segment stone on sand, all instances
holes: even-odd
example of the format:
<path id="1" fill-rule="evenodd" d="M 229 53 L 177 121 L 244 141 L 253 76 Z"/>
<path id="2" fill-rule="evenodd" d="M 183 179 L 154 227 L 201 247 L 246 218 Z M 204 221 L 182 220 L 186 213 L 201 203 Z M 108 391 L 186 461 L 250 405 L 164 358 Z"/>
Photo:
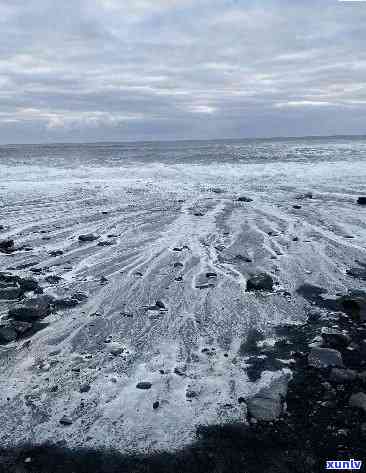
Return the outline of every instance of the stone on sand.
<path id="1" fill-rule="evenodd" d="M 273 289 L 273 280 L 271 276 L 266 273 L 260 273 L 251 277 L 247 280 L 247 291 L 272 291 Z"/>
<path id="2" fill-rule="evenodd" d="M 309 365 L 318 368 L 326 368 L 332 366 L 343 367 L 343 362 L 341 353 L 335 349 L 327 348 L 313 347 L 310 352 L 308 356 L 308 361 Z"/>

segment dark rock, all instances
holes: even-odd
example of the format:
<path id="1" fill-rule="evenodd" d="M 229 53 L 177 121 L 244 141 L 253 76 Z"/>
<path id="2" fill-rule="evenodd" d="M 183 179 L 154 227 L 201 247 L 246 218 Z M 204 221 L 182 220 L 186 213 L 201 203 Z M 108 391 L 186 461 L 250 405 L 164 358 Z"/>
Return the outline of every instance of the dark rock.
<path id="1" fill-rule="evenodd" d="M 247 400 L 247 406 L 249 415 L 257 419 L 257 420 L 270 421 L 276 420 L 283 413 L 283 402 L 287 392 L 287 388 L 290 376 L 286 374 L 284 374 L 271 382 L 270 385 L 263 388 L 253 397 Z"/>
<path id="2" fill-rule="evenodd" d="M 239 254 L 235 256 L 235 259 L 241 261 L 243 261 L 247 263 L 252 263 L 252 259 L 251 259 L 248 257 L 244 256 L 240 254 Z"/>
<path id="3" fill-rule="evenodd" d="M 83 302 L 87 300 L 89 295 L 83 292 L 77 292 L 73 294 L 72 294 L 71 298 L 74 299 L 75 299 L 80 302 Z"/>
<path id="4" fill-rule="evenodd" d="M 265 273 L 260 273 L 251 277 L 247 280 L 247 291 L 255 291 L 259 290 L 264 291 L 272 291 L 273 289 L 273 280 L 271 276 Z"/>
<path id="5" fill-rule="evenodd" d="M 62 417 L 59 422 L 63 425 L 66 426 L 72 425 L 73 423 L 72 419 L 68 416 L 67 417 L 66 415 Z"/>
<path id="6" fill-rule="evenodd" d="M 112 239 L 108 240 L 98 241 L 97 246 L 105 247 L 108 246 L 112 246 L 116 244 L 116 241 Z"/>
<path id="7" fill-rule="evenodd" d="M 85 393 L 89 392 L 91 387 L 90 386 L 89 384 L 85 383 L 80 386 L 80 393 Z"/>
<path id="8" fill-rule="evenodd" d="M 153 404 L 153 408 L 154 410 L 158 409 L 160 404 L 159 401 L 155 401 Z"/>
<path id="9" fill-rule="evenodd" d="M 204 283 L 200 284 L 196 284 L 195 288 L 196 287 L 198 289 L 208 289 L 216 286 L 213 285 L 215 284 L 209 283 Z"/>
<path id="10" fill-rule="evenodd" d="M 329 378 L 331 381 L 337 384 L 349 383 L 355 381 L 357 377 L 357 373 L 353 370 L 349 369 L 346 369 L 332 368 Z"/>
<path id="11" fill-rule="evenodd" d="M 254 200 L 248 197 L 242 196 L 238 198 L 237 201 L 240 202 L 244 202 L 248 203 L 253 201 Z"/>
<path id="12" fill-rule="evenodd" d="M 13 320 L 11 323 L 12 328 L 20 335 L 21 335 L 25 333 L 30 330 L 33 326 L 33 324 L 29 322 L 19 321 Z"/>
<path id="13" fill-rule="evenodd" d="M 152 387 L 152 383 L 150 382 L 139 382 L 138 384 L 137 382 L 136 388 L 138 389 L 147 390 L 151 388 Z"/>
<path id="14" fill-rule="evenodd" d="M 52 250 L 54 251 L 50 251 L 49 254 L 50 256 L 55 257 L 63 255 L 65 253 L 61 250 Z"/>
<path id="15" fill-rule="evenodd" d="M 10 239 L 6 239 L 4 240 L 0 240 L 0 250 L 3 250 L 8 251 L 13 249 L 14 247 L 14 240 Z"/>
<path id="16" fill-rule="evenodd" d="M 250 329 L 248 333 L 245 341 L 241 343 L 239 350 L 239 354 L 241 355 L 245 355 L 248 353 L 258 352 L 258 342 L 264 339 L 264 334 L 260 331 L 258 329 L 252 328 L 254 329 Z"/>
<path id="17" fill-rule="evenodd" d="M 348 275 L 359 279 L 366 280 L 366 268 L 356 267 L 352 268 L 351 268 L 345 272 L 348 274 Z"/>
<path id="18" fill-rule="evenodd" d="M 16 340 L 18 336 L 18 335 L 15 329 L 8 325 L 1 325 L 0 328 L 0 343 L 8 343 Z"/>
<path id="19" fill-rule="evenodd" d="M 175 262 L 173 266 L 176 267 L 183 267 L 184 266 L 183 263 L 179 262 Z"/>
<path id="20" fill-rule="evenodd" d="M 51 303 L 54 299 L 49 296 L 42 296 L 30 299 L 23 301 L 25 302 L 14 307 L 9 310 L 9 317 L 16 320 L 25 321 L 31 322 L 45 317 L 49 315 L 51 311 Z"/>
<path id="21" fill-rule="evenodd" d="M 305 199 L 309 198 L 307 199 L 312 199 L 313 197 L 313 193 L 311 192 L 305 192 L 307 193 L 299 194 L 300 195 L 296 196 L 296 199 L 301 200 Z"/>
<path id="22" fill-rule="evenodd" d="M 183 282 L 183 277 L 181 276 L 177 276 L 175 279 L 175 281 L 181 282 L 182 280 Z"/>
<path id="23" fill-rule="evenodd" d="M 321 335 L 323 339 L 326 344 L 336 348 L 343 347 L 347 347 L 351 342 L 351 337 L 348 335 L 333 329 L 327 327 L 323 327 L 321 334 Z"/>
<path id="24" fill-rule="evenodd" d="M 157 300 L 155 305 L 160 309 L 165 309 L 166 307 L 164 303 L 160 300 Z"/>
<path id="25" fill-rule="evenodd" d="M 342 356 L 340 352 L 334 349 L 326 348 L 313 347 L 310 352 L 308 356 L 308 361 L 309 365 L 318 368 L 326 368 L 332 366 L 343 367 L 343 363 Z"/>
<path id="26" fill-rule="evenodd" d="M 366 205 L 366 197 L 362 196 L 357 199 L 357 204 L 360 205 Z"/>
<path id="27" fill-rule="evenodd" d="M 0 287 L 0 300 L 11 300 L 18 299 L 22 296 L 23 292 L 21 288 L 15 287 L 9 286 L 11 287 Z"/>
<path id="28" fill-rule="evenodd" d="M 171 250 L 178 252 L 184 251 L 183 250 L 183 248 L 181 247 L 175 247 Z"/>
<path id="29" fill-rule="evenodd" d="M 366 414 L 366 394 L 362 392 L 359 392 L 352 395 L 349 400 L 349 404 L 351 407 L 355 407 L 360 409 L 364 411 Z"/>
<path id="30" fill-rule="evenodd" d="M 100 237 L 94 234 L 90 233 L 91 234 L 83 234 L 78 236 L 79 241 L 84 242 L 92 242 L 98 239 Z"/>
<path id="31" fill-rule="evenodd" d="M 337 303 L 340 309 L 344 311 L 348 315 L 357 320 L 362 319 L 366 319 L 366 294 L 361 291 L 352 291 L 349 295 L 343 296 L 337 299 Z"/>
<path id="32" fill-rule="evenodd" d="M 217 274 L 213 272 L 207 272 L 206 275 L 207 278 L 216 278 L 217 276 Z"/>
<path id="33" fill-rule="evenodd" d="M 293 208 L 296 209 L 301 209 L 302 208 L 301 205 L 293 205 Z"/>
<path id="34" fill-rule="evenodd" d="M 79 300 L 69 297 L 71 298 L 64 298 L 56 299 L 53 301 L 53 305 L 58 309 L 64 309 L 76 307 L 79 303 Z"/>
<path id="35" fill-rule="evenodd" d="M 38 289 L 39 289 L 39 285 L 36 279 L 32 278 L 20 278 L 19 280 L 19 284 L 22 290 L 27 291 L 34 291 Z"/>

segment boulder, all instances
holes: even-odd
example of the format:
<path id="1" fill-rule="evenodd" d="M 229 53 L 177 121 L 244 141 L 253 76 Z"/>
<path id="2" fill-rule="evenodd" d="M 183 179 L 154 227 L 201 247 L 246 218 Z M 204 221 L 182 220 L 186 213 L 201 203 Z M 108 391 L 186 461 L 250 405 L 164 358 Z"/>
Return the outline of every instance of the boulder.
<path id="1" fill-rule="evenodd" d="M 290 379 L 290 375 L 284 372 L 281 376 L 275 379 L 267 386 L 263 388 L 253 397 L 247 400 L 247 404 L 248 414 L 258 420 L 269 421 L 276 420 L 282 414 L 284 401 L 287 391 L 288 383 Z"/>
<path id="2" fill-rule="evenodd" d="M 68 416 L 64 415 L 60 420 L 59 423 L 65 426 L 67 426 L 72 425 L 73 423 L 72 419 Z"/>
<path id="3" fill-rule="evenodd" d="M 364 196 L 362 196 L 357 199 L 357 204 L 360 205 L 366 205 L 366 197 Z"/>
<path id="4" fill-rule="evenodd" d="M 351 337 L 347 334 L 341 332 L 327 327 L 323 327 L 322 330 L 321 335 L 325 343 L 330 346 L 333 347 L 337 348 L 342 347 L 346 347 L 352 342 Z"/>
<path id="5" fill-rule="evenodd" d="M 119 343 L 115 342 L 114 342 L 109 345 L 109 351 L 112 355 L 117 356 L 123 353 L 125 349 L 125 347 Z"/>
<path id="6" fill-rule="evenodd" d="M 92 242 L 98 239 L 100 237 L 94 234 L 90 233 L 88 234 L 83 234 L 78 236 L 79 241 L 84 242 Z"/>
<path id="7" fill-rule="evenodd" d="M 309 365 L 318 368 L 326 368 L 332 366 L 343 367 L 343 362 L 341 353 L 335 349 L 327 348 L 313 347 L 310 352 L 308 356 L 308 361 Z"/>
<path id="8" fill-rule="evenodd" d="M 260 273 L 251 277 L 247 280 L 247 291 L 272 291 L 273 289 L 273 280 L 271 276 L 266 273 Z"/>
<path id="9" fill-rule="evenodd" d="M 13 286 L 9 286 L 11 287 L 0 287 L 0 300 L 11 300 L 18 299 L 22 296 L 23 292 L 19 287 Z"/>
<path id="10" fill-rule="evenodd" d="M 63 255 L 64 251 L 63 253 L 63 250 L 59 250 L 61 249 L 57 250 L 54 250 L 49 252 L 49 255 L 53 257 L 55 257 Z"/>
<path id="11" fill-rule="evenodd" d="M 351 407 L 355 407 L 360 409 L 364 411 L 366 414 L 366 394 L 362 392 L 357 392 L 359 393 L 352 394 L 349 400 L 349 404 Z"/>
<path id="12" fill-rule="evenodd" d="M 64 309 L 76 307 L 79 303 L 79 300 L 75 299 L 71 297 L 64 297 L 66 298 L 55 299 L 53 302 L 54 307 L 58 309 Z"/>
<path id="13" fill-rule="evenodd" d="M 89 392 L 91 387 L 90 386 L 88 383 L 85 383 L 81 385 L 79 390 L 81 394 L 82 393 L 86 393 Z"/>
<path id="14" fill-rule="evenodd" d="M 62 277 L 57 275 L 50 275 L 46 277 L 45 276 L 45 281 L 49 283 L 50 284 L 55 285 L 62 281 Z"/>
<path id="15" fill-rule="evenodd" d="M 0 343 L 8 343 L 16 340 L 18 335 L 15 329 L 9 325 L 1 325 L 0 328 Z"/>
<path id="16" fill-rule="evenodd" d="M 353 370 L 349 369 L 346 369 L 332 368 L 330 373 L 329 380 L 337 384 L 340 384 L 347 383 L 355 381 L 357 377 L 357 373 Z"/>
<path id="17" fill-rule="evenodd" d="M 22 303 L 17 305 L 9 310 L 9 317 L 15 320 L 25 321 L 28 322 L 32 322 L 45 317 L 49 315 L 51 311 L 51 302 L 54 300 L 49 296 L 42 296 L 26 300 Z"/>
<path id="18" fill-rule="evenodd" d="M 337 299 L 337 303 L 340 309 L 353 318 L 359 320 L 359 319 L 366 320 L 366 293 L 359 291 L 353 291 L 349 294 L 341 297 Z"/>
<path id="19" fill-rule="evenodd" d="M 19 280 L 19 284 L 22 290 L 25 291 L 34 291 L 39 289 L 39 285 L 36 279 L 32 278 L 20 278 Z"/>
<path id="20" fill-rule="evenodd" d="M 14 249 L 14 240 L 10 239 L 3 239 L 5 240 L 0 240 L 0 252 L 1 250 L 6 251 L 10 251 Z"/>
<path id="21" fill-rule="evenodd" d="M 108 240 L 106 240 L 100 241 L 98 242 L 97 246 L 105 247 L 106 246 L 111 246 L 116 244 L 116 240 L 112 239 Z"/>
<path id="22" fill-rule="evenodd" d="M 238 198 L 237 201 L 240 202 L 244 202 L 248 203 L 253 201 L 254 200 L 250 198 L 245 196 L 242 196 Z"/>
<path id="23" fill-rule="evenodd" d="M 150 382 L 140 382 L 136 384 L 136 388 L 138 389 L 147 390 L 151 388 L 152 387 L 152 383 Z"/>
<path id="24" fill-rule="evenodd" d="M 77 292 L 73 294 L 72 294 L 71 298 L 76 300 L 80 302 L 83 302 L 87 300 L 88 298 L 88 294 L 83 292 Z"/>

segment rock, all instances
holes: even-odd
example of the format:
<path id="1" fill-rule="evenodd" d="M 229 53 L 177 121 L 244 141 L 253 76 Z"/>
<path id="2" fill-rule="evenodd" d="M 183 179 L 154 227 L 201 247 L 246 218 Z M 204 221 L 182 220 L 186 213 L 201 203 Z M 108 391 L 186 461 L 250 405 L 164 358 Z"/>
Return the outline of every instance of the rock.
<path id="1" fill-rule="evenodd" d="M 39 319 L 43 318 L 49 315 L 51 311 L 51 302 L 54 300 L 49 296 L 42 296 L 30 299 L 23 301 L 25 302 L 14 307 L 9 310 L 9 317 L 17 320 L 29 322 L 35 321 Z"/>
<path id="2" fill-rule="evenodd" d="M 165 309 L 166 307 L 164 303 L 160 300 L 157 300 L 155 305 L 156 305 L 157 308 L 161 309 Z"/>
<path id="3" fill-rule="evenodd" d="M 108 281 L 108 279 L 104 276 L 103 275 L 100 279 L 100 283 L 102 284 L 106 284 Z"/>
<path id="4" fill-rule="evenodd" d="M 54 251 L 50 251 L 49 254 L 50 256 L 55 257 L 60 256 L 64 254 L 63 250 L 52 250 Z"/>
<path id="5" fill-rule="evenodd" d="M 8 343 L 16 340 L 18 335 L 15 329 L 8 325 L 1 325 L 0 328 L 0 343 Z"/>
<path id="6" fill-rule="evenodd" d="M 153 408 L 154 410 L 158 409 L 160 404 L 159 401 L 155 401 L 153 404 Z"/>
<path id="7" fill-rule="evenodd" d="M 111 240 L 107 240 L 99 241 L 97 244 L 97 246 L 105 247 L 107 246 L 111 246 L 116 244 L 116 240 L 110 239 Z"/>
<path id="8" fill-rule="evenodd" d="M 217 278 L 217 274 L 213 272 L 207 272 L 206 275 L 207 278 Z"/>
<path id="9" fill-rule="evenodd" d="M 69 297 L 71 298 L 65 298 L 55 299 L 53 302 L 55 308 L 60 309 L 64 309 L 76 307 L 79 303 L 79 300 Z"/>
<path id="10" fill-rule="evenodd" d="M 309 365 L 318 368 L 324 368 L 332 366 L 343 367 L 343 363 L 342 356 L 340 352 L 334 349 L 326 348 L 313 347 L 310 352 L 308 356 L 308 361 Z"/>
<path id="11" fill-rule="evenodd" d="M 341 347 L 347 347 L 351 342 L 352 341 L 350 336 L 341 332 L 337 331 L 337 330 L 326 327 L 322 327 L 321 335 L 323 339 L 326 344 L 336 348 Z"/>
<path id="12" fill-rule="evenodd" d="M 331 381 L 337 384 L 340 384 L 352 382 L 357 378 L 357 374 L 354 370 L 348 369 L 346 369 L 332 368 L 329 378 Z"/>
<path id="13" fill-rule="evenodd" d="M 247 280 L 247 291 L 258 291 L 256 290 L 265 291 L 272 291 L 273 289 L 273 280 L 271 276 L 265 273 L 260 273 L 251 277 Z"/>
<path id="14" fill-rule="evenodd" d="M 14 249 L 14 240 L 10 239 L 6 239 L 4 240 L 0 240 L 0 252 L 1 250 L 8 251 Z"/>
<path id="15" fill-rule="evenodd" d="M 215 284 L 209 283 L 205 283 L 201 284 L 196 284 L 195 288 L 196 287 L 198 289 L 208 289 L 216 286 L 213 285 Z"/>
<path id="16" fill-rule="evenodd" d="M 79 241 L 84 242 L 92 242 L 98 239 L 100 237 L 94 234 L 90 233 L 88 234 L 83 234 L 78 236 Z"/>
<path id="17" fill-rule="evenodd" d="M 90 386 L 89 384 L 85 383 L 81 385 L 79 391 L 80 389 L 80 393 L 85 393 L 89 392 L 91 387 Z"/>
<path id="18" fill-rule="evenodd" d="M 64 415 L 60 420 L 59 423 L 65 426 L 67 426 L 72 425 L 73 423 L 72 419 L 68 416 Z"/>
<path id="19" fill-rule="evenodd" d="M 176 267 L 183 267 L 184 266 L 183 263 L 179 262 L 175 262 L 173 266 Z"/>
<path id="20" fill-rule="evenodd" d="M 23 291 L 34 291 L 39 289 L 39 285 L 37 280 L 33 278 L 20 278 L 19 280 L 19 284 Z"/>
<path id="21" fill-rule="evenodd" d="M 22 296 L 23 292 L 20 288 L 16 287 L 0 287 L 0 300 L 11 300 L 18 299 Z"/>
<path id="22" fill-rule="evenodd" d="M 300 206 L 302 205 L 293 205 L 293 208 L 298 210 L 299 209 L 303 208 Z"/>
<path id="23" fill-rule="evenodd" d="M 73 294 L 72 294 L 71 298 L 74 299 L 75 299 L 80 302 L 83 302 L 87 300 L 88 298 L 88 294 L 83 292 L 77 292 Z"/>
<path id="24" fill-rule="evenodd" d="M 248 197 L 242 196 L 238 198 L 237 201 L 240 202 L 244 202 L 248 203 L 253 201 L 254 200 Z"/>
<path id="25" fill-rule="evenodd" d="M 355 267 L 348 269 L 346 272 L 346 274 L 355 278 L 366 280 L 366 268 L 356 267 Z"/>
<path id="26" fill-rule="evenodd" d="M 313 193 L 311 192 L 305 192 L 307 193 L 300 194 L 296 196 L 296 199 L 301 200 L 308 198 L 308 199 L 312 199 L 313 197 Z"/>
<path id="27" fill-rule="evenodd" d="M 12 328 L 19 334 L 21 335 L 25 333 L 33 327 L 33 324 L 29 322 L 19 321 L 13 320 L 11 323 Z"/>
<path id="28" fill-rule="evenodd" d="M 354 291 L 349 294 L 341 297 L 337 299 L 337 303 L 340 309 L 344 311 L 348 315 L 357 320 L 362 319 L 366 319 L 366 294 L 361 291 Z"/>
<path id="29" fill-rule="evenodd" d="M 112 355 L 117 356 L 123 353 L 125 349 L 122 345 L 116 342 L 114 342 L 109 345 L 109 351 Z"/>
<path id="30" fill-rule="evenodd" d="M 366 205 L 366 197 L 362 196 L 357 199 L 357 204 L 360 205 Z"/>
<path id="31" fill-rule="evenodd" d="M 140 382 L 136 384 L 136 388 L 138 389 L 147 390 L 151 388 L 152 387 L 152 383 L 150 382 Z"/>
<path id="32" fill-rule="evenodd" d="M 366 394 L 362 392 L 357 392 L 359 393 L 352 394 L 352 395 L 349 400 L 349 404 L 351 407 L 355 407 L 361 409 L 366 413 Z"/>
<path id="33" fill-rule="evenodd" d="M 269 386 L 263 388 L 253 397 L 247 400 L 247 406 L 249 415 L 259 420 L 268 421 L 272 421 L 278 418 L 283 411 L 283 405 L 287 390 L 288 383 L 290 379 L 290 374 L 284 373 L 280 377 L 273 380 Z"/>
<path id="34" fill-rule="evenodd" d="M 252 259 L 251 259 L 248 257 L 244 256 L 240 254 L 239 254 L 235 256 L 235 259 L 241 261 L 247 262 L 248 263 L 252 263 Z"/>

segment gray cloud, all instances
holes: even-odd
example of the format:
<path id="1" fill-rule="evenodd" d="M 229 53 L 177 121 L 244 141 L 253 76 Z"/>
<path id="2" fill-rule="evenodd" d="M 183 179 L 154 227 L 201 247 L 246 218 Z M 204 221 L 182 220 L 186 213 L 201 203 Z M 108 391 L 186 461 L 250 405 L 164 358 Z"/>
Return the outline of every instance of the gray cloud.
<path id="1" fill-rule="evenodd" d="M 209 138 L 313 134 L 364 133 L 366 120 L 366 3 L 340 3 L 335 0 L 269 0 L 263 1 L 221 0 L 74 0 L 70 3 L 53 0 L 2 0 L 0 7 L 0 142 L 78 141 L 112 140 Z"/>

